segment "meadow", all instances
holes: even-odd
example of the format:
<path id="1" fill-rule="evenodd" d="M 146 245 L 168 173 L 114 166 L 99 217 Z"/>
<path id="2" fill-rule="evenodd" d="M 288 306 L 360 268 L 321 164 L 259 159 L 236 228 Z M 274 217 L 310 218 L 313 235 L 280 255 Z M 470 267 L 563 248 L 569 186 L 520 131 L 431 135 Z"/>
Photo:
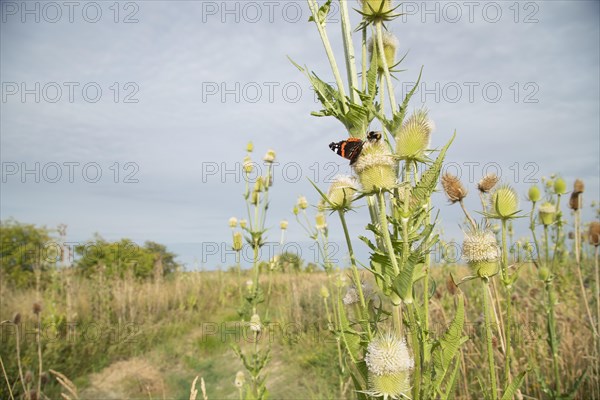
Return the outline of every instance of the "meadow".
<path id="1" fill-rule="evenodd" d="M 420 71 L 413 89 L 397 100 L 395 83 L 405 57 L 397 56 L 398 39 L 386 29 L 400 16 L 392 0 L 363 0 L 356 4 L 361 23 L 351 28 L 348 1 L 339 0 L 341 49 L 333 49 L 327 22 L 332 1 L 307 0 L 312 24 L 318 33 L 334 84 L 322 80 L 318 74 L 290 59 L 310 83 L 322 108 L 312 115 L 338 120 L 349 137 L 328 147 L 349 162 L 351 175 L 335 177 L 327 188 L 313 183 L 312 201 L 301 195 L 293 207 L 294 229 L 301 228 L 319 251 L 319 263 L 308 263 L 290 252 L 263 259 L 260 250 L 275 236 L 284 245 L 291 224 L 283 219 L 276 230 L 269 216 L 276 152 L 270 148 L 259 154 L 251 141 L 245 146 L 239 207 L 225 223 L 231 228 L 230 245 L 237 261 L 225 270 L 195 271 L 181 269 L 176 256 L 160 243 L 111 242 L 97 236 L 69 250 L 65 226 L 46 228 L 9 219 L 1 223 L 0 316 L 2 331 L 0 397 L 8 399 L 284 399 L 600 399 L 600 274 L 599 270 L 600 208 L 580 178 L 568 181 L 556 172 L 521 193 L 494 174 L 482 175 L 475 188 L 465 187 L 460 177 L 444 171 L 445 155 L 459 133 L 438 132 L 446 144 L 432 149 L 430 138 L 435 126 L 427 108 L 409 105 L 424 71 Z M 462 242 L 448 244 L 431 198 L 441 195 L 461 211 Z M 338 220 L 345 240 L 344 263 L 335 263 L 330 252 L 330 230 Z M 359 233 L 349 230 L 347 220 L 360 212 L 370 221 Z M 530 228 L 515 238 L 514 221 L 527 220 Z M 369 258 L 359 259 L 353 250 L 357 242 L 369 249 Z M 479 196 L 477 210 L 466 207 L 466 196 Z M 439 249 L 454 249 L 436 258 L 431 255 Z M 595 220 L 582 220 L 585 209 Z M 242 263 L 241 252 L 251 257 Z"/>

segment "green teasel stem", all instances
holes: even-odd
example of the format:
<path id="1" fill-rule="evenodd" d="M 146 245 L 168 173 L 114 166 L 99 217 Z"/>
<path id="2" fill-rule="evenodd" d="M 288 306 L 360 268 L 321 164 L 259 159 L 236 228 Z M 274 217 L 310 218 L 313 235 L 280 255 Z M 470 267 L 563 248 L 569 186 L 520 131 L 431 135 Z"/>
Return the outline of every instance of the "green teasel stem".
<path id="1" fill-rule="evenodd" d="M 496 374 L 495 367 L 493 347 L 492 341 L 493 341 L 491 310 L 490 309 L 491 305 L 489 297 L 489 292 L 488 288 L 489 280 L 486 278 L 482 279 L 483 285 L 484 310 L 485 326 L 486 342 L 489 374 L 492 393 L 491 394 L 491 400 L 497 400 L 498 395 L 497 390 Z"/>
<path id="2" fill-rule="evenodd" d="M 562 229 L 562 213 L 560 210 L 560 205 L 561 195 L 557 194 L 556 217 L 556 232 L 555 243 L 553 251 L 551 268 L 552 272 L 554 272 L 557 255 L 559 248 L 559 244 L 561 240 L 560 236 Z"/>
<path id="3" fill-rule="evenodd" d="M 394 249 L 389 232 L 388 227 L 387 215 L 386 202 L 384 192 L 380 190 L 378 193 L 378 197 L 380 209 L 379 213 L 380 221 L 379 220 L 381 232 L 384 238 L 384 242 L 386 246 L 395 275 L 397 276 L 400 272 Z"/>
<path id="4" fill-rule="evenodd" d="M 548 233 L 548 229 L 547 225 L 544 224 L 544 239 L 545 259 L 545 266 L 548 267 L 549 267 L 549 248 Z"/>
<path id="5" fill-rule="evenodd" d="M 315 0 L 307 0 L 311 13 L 320 36 L 328 58 L 340 95 L 344 100 L 346 97 L 345 88 L 342 80 L 328 36 L 325 28 L 319 21 L 318 13 L 319 9 L 318 5 Z M 342 101 L 342 106 L 345 114 L 348 110 L 348 106 L 345 101 Z"/>
<path id="6" fill-rule="evenodd" d="M 410 324 L 410 333 L 414 355 L 414 369 L 413 396 L 413 400 L 419 400 L 421 397 L 421 378 L 422 360 L 424 341 L 420 339 L 418 317 L 416 305 L 413 301 L 408 307 L 407 313 L 408 313 Z"/>
<path id="7" fill-rule="evenodd" d="M 548 307 L 548 327 L 550 339 L 550 348 L 552 355 L 553 365 L 554 379 L 556 383 L 556 393 L 560 393 L 560 377 L 559 373 L 558 352 L 558 341 L 556 333 L 555 308 L 554 307 L 554 297 L 552 294 L 553 289 L 550 282 L 546 282 L 545 286 L 547 295 Z"/>
<path id="8" fill-rule="evenodd" d="M 539 244 L 535 231 L 535 206 L 536 202 L 532 202 L 532 209 L 530 215 L 530 231 L 532 232 L 532 236 L 533 238 L 536 251 L 536 256 L 539 262 L 541 256 L 540 251 Z"/>
<path id="9" fill-rule="evenodd" d="M 506 345 L 505 358 L 505 374 L 504 379 L 505 387 L 507 387 L 511 380 L 511 329 L 512 323 L 511 318 L 512 298 L 511 300 L 512 288 L 511 278 L 508 269 L 507 234 L 507 219 L 502 219 L 502 260 L 503 282 L 505 287 L 506 297 L 505 301 L 506 303 L 506 318 L 505 341 Z"/>
<path id="10" fill-rule="evenodd" d="M 365 301 L 359 274 L 357 267 L 352 245 L 346 222 L 345 217 L 345 213 L 343 210 L 339 210 L 338 212 L 344 233 L 346 241 L 351 262 L 351 266 L 353 273 L 355 284 L 359 295 L 361 307 L 361 316 L 366 307 L 366 303 Z"/>
<path id="11" fill-rule="evenodd" d="M 362 91 L 366 93 L 367 87 L 367 27 L 365 24 L 362 29 L 361 51 L 362 53 L 362 74 L 361 78 L 362 86 Z"/>
<path id="12" fill-rule="evenodd" d="M 385 78 L 388 88 L 388 93 L 391 105 L 392 114 L 395 114 L 397 105 L 395 98 L 394 90 L 389 69 L 385 55 L 383 41 L 383 34 L 382 23 L 381 18 L 375 22 L 376 31 L 376 35 L 378 50 L 381 60 Z"/>
<path id="13" fill-rule="evenodd" d="M 403 252 L 402 256 L 403 264 L 407 262 L 410 250 L 408 232 L 408 219 L 409 207 L 411 195 L 411 185 L 410 181 L 411 177 L 412 164 L 410 160 L 407 160 L 405 163 L 403 183 L 409 188 L 404 191 L 405 195 L 403 207 L 403 214 L 401 218 L 402 226 Z"/>
<path id="14" fill-rule="evenodd" d="M 339 0 L 340 6 L 341 25 L 344 45 L 346 66 L 351 100 L 355 103 L 359 102 L 358 95 L 354 89 L 358 89 L 358 83 L 356 69 L 356 64 L 354 52 L 354 47 L 351 33 L 349 16 L 347 4 L 347 0 Z"/>

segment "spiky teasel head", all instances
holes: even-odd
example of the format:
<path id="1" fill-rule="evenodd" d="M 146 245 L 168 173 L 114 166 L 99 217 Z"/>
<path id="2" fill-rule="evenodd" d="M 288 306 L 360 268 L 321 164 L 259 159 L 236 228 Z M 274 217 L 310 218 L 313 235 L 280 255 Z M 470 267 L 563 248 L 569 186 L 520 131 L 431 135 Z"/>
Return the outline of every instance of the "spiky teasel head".
<path id="1" fill-rule="evenodd" d="M 382 40 L 384 49 L 384 53 L 386 64 L 390 71 L 396 62 L 396 51 L 399 46 L 399 42 L 396 36 L 395 37 L 392 33 L 385 31 L 382 36 Z M 384 73 L 383 60 L 379 52 L 379 48 L 377 43 L 375 37 L 371 37 L 368 42 L 367 45 L 369 56 L 369 60 L 373 61 L 374 54 L 377 54 L 377 61 L 376 59 L 379 74 Z M 376 50 L 374 53 L 374 48 Z"/>
<path id="2" fill-rule="evenodd" d="M 539 208 L 539 217 L 541 221 L 544 226 L 548 226 L 552 224 L 554 221 L 556 213 L 556 209 L 555 205 L 549 202 L 544 202 Z"/>
<path id="3" fill-rule="evenodd" d="M 286 230 L 288 226 L 288 221 L 286 220 L 281 220 L 280 223 L 280 229 L 282 230 Z"/>
<path id="4" fill-rule="evenodd" d="M 249 154 L 250 153 L 253 151 L 254 147 L 253 143 L 254 142 L 250 141 L 247 143 L 246 150 Z"/>
<path id="5" fill-rule="evenodd" d="M 247 225 L 247 220 L 243 219 L 242 218 L 239 222 L 239 224 L 242 229 L 246 229 Z"/>
<path id="6" fill-rule="evenodd" d="M 355 178 L 350 176 L 340 176 L 342 175 L 336 177 L 330 187 L 327 195 L 328 205 L 332 210 L 342 210 L 350 208 L 354 195 L 357 190 L 357 183 Z"/>
<path id="7" fill-rule="evenodd" d="M 563 178 L 559 177 L 554 182 L 554 192 L 559 195 L 562 195 L 567 193 L 567 186 L 566 182 Z"/>
<path id="8" fill-rule="evenodd" d="M 32 310 L 34 314 L 39 315 L 42 310 L 42 307 L 41 303 L 37 302 L 35 302 L 34 304 L 33 302 Z"/>
<path id="9" fill-rule="evenodd" d="M 238 223 L 238 221 L 236 217 L 231 217 L 230 219 L 229 217 L 228 223 L 230 228 L 234 228 L 237 227 Z"/>
<path id="10" fill-rule="evenodd" d="M 241 388 L 244 386 L 245 382 L 245 375 L 243 371 L 238 371 L 235 378 L 234 383 L 234 384 L 237 388 Z"/>
<path id="11" fill-rule="evenodd" d="M 465 198 L 467 194 L 467 190 L 466 189 L 461 182 L 459 178 L 449 173 L 445 173 L 441 179 L 442 186 L 450 202 L 453 203 L 459 202 Z"/>
<path id="12" fill-rule="evenodd" d="M 514 216 L 519 210 L 518 207 L 519 206 L 518 195 L 514 189 L 508 185 L 502 185 L 493 192 L 491 199 L 491 206 L 494 213 L 493 217 L 500 219 L 508 219 Z"/>
<path id="13" fill-rule="evenodd" d="M 13 317 L 13 324 L 18 325 L 20 324 L 21 320 L 21 314 L 18 312 L 16 312 Z"/>
<path id="14" fill-rule="evenodd" d="M 372 396 L 396 399 L 407 395 L 411 388 L 409 379 L 411 370 L 415 363 L 409 353 L 405 340 L 397 337 L 393 334 L 388 332 L 387 333 L 379 334 L 369 343 L 365 357 L 365 361 L 368 371 L 368 394 Z"/>
<path id="15" fill-rule="evenodd" d="M 235 232 L 233 235 L 233 243 L 232 247 L 234 251 L 241 251 L 241 250 L 243 246 L 243 240 L 242 233 L 240 232 Z"/>
<path id="16" fill-rule="evenodd" d="M 372 22 L 380 20 L 385 21 L 389 21 L 402 14 L 395 14 L 394 11 L 391 0 L 360 0 L 362 7 L 362 11 L 357 10 L 363 17 L 367 22 Z"/>
<path id="17" fill-rule="evenodd" d="M 346 305 L 351 305 L 359 303 L 360 299 L 360 295 L 356 285 L 353 285 L 348 287 L 342 301 Z M 369 285 L 363 282 L 361 284 L 361 288 L 364 298 L 367 299 L 371 295 L 372 291 Z"/>
<path id="18" fill-rule="evenodd" d="M 500 250 L 495 235 L 490 229 L 486 228 L 476 227 L 465 233 L 462 251 L 463 256 L 469 265 L 478 276 L 483 278 L 495 275 L 499 269 L 499 264 Z"/>
<path id="19" fill-rule="evenodd" d="M 584 182 L 580 179 L 576 179 L 574 183 L 574 188 L 573 193 L 579 194 L 584 192 L 585 187 Z"/>
<path id="20" fill-rule="evenodd" d="M 324 213 L 317 213 L 315 217 L 315 223 L 316 221 L 315 227 L 319 230 L 324 230 L 327 228 L 327 224 L 326 220 L 325 215 Z"/>
<path id="21" fill-rule="evenodd" d="M 300 208 L 298 209 L 305 210 L 307 207 L 308 209 L 308 202 L 305 196 L 300 196 L 297 201 L 297 203 L 296 205 Z"/>
<path id="22" fill-rule="evenodd" d="M 494 188 L 494 186 L 498 183 L 499 179 L 497 175 L 495 174 L 488 174 L 485 176 L 479 181 L 478 186 L 478 190 L 483 193 L 487 193 Z"/>
<path id="23" fill-rule="evenodd" d="M 250 325 L 250 329 L 255 332 L 260 332 L 262 327 L 261 320 L 259 315 L 255 313 L 251 316 L 249 324 Z"/>
<path id="24" fill-rule="evenodd" d="M 396 167 L 397 163 L 386 144 L 382 140 L 375 142 L 369 142 L 365 143 L 358 159 L 354 165 L 354 169 L 358 176 L 364 192 L 369 193 L 377 192 L 383 190 L 388 191 L 392 189 L 396 186 L 397 180 Z"/>
<path id="25" fill-rule="evenodd" d="M 322 285 L 320 290 L 320 294 L 322 298 L 326 299 L 329 298 L 330 294 L 329 291 L 326 286 Z"/>
<path id="26" fill-rule="evenodd" d="M 571 194 L 569 201 L 569 208 L 570 208 L 575 211 L 577 211 L 580 207 L 580 193 L 573 191 Z"/>
<path id="27" fill-rule="evenodd" d="M 594 221 L 590 223 L 590 224 L 588 232 L 588 239 L 590 244 L 597 247 L 600 245 L 600 222 L 596 221 Z"/>
<path id="28" fill-rule="evenodd" d="M 253 170 L 254 167 L 253 162 L 250 156 L 245 156 L 242 163 L 243 169 L 246 174 L 250 174 Z"/>
<path id="29" fill-rule="evenodd" d="M 418 160 L 423 159 L 425 152 L 430 147 L 430 137 L 434 127 L 433 122 L 429 119 L 427 110 L 421 109 L 415 111 L 404 123 L 396 134 L 396 153 L 402 160 Z"/>
<path id="30" fill-rule="evenodd" d="M 528 200 L 534 203 L 540 200 L 541 198 L 541 192 L 538 186 L 534 185 L 529 188 L 528 193 Z"/>
<path id="31" fill-rule="evenodd" d="M 270 149 L 266 152 L 266 153 L 263 159 L 266 163 L 273 163 L 276 157 L 276 154 L 274 150 Z"/>

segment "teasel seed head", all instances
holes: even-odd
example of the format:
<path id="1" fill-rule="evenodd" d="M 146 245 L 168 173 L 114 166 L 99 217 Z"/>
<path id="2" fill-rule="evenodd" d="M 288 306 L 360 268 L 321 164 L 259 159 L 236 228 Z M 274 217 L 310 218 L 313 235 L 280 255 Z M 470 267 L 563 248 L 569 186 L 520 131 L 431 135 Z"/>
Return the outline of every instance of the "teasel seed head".
<path id="1" fill-rule="evenodd" d="M 532 202 L 536 202 L 540 200 L 541 198 L 541 192 L 538 186 L 534 185 L 530 187 L 528 191 L 528 200 Z"/>
<path id="2" fill-rule="evenodd" d="M 276 155 L 275 151 L 271 149 L 269 149 L 265 155 L 263 159 L 266 163 L 271 163 L 275 161 Z"/>
<path id="3" fill-rule="evenodd" d="M 20 324 L 21 320 L 21 314 L 18 312 L 16 312 L 13 317 L 13 324 L 17 325 Z"/>
<path id="4" fill-rule="evenodd" d="M 422 109 L 416 111 L 405 121 L 400 129 L 396 134 L 396 153 L 401 159 L 408 160 L 413 160 L 422 158 L 430 145 L 430 137 L 434 127 L 433 122 L 429 119 L 427 110 Z"/>
<path id="5" fill-rule="evenodd" d="M 237 388 L 241 388 L 244 386 L 245 382 L 245 375 L 243 371 L 238 371 L 235 377 L 234 384 Z"/>
<path id="6" fill-rule="evenodd" d="M 327 228 L 327 224 L 326 220 L 325 215 L 324 213 L 317 213 L 315 217 L 315 221 L 316 221 L 315 227 L 319 230 L 324 230 Z"/>
<path id="7" fill-rule="evenodd" d="M 488 174 L 485 176 L 479 181 L 478 186 L 478 190 L 483 193 L 487 193 L 498 183 L 499 179 L 497 175 L 493 174 Z"/>
<path id="8" fill-rule="evenodd" d="M 253 205 L 258 205 L 259 199 L 259 192 L 255 191 L 254 190 L 251 194 L 250 203 Z"/>
<path id="9" fill-rule="evenodd" d="M 397 182 L 396 167 L 397 163 L 394 159 L 387 146 L 382 140 L 377 142 L 369 142 L 365 143 L 358 159 L 354 165 L 354 169 L 358 176 L 364 192 L 369 193 L 373 193 L 382 190 L 391 190 L 396 186 Z"/>
<path id="10" fill-rule="evenodd" d="M 369 343 L 365 357 L 365 361 L 368 371 L 368 394 L 373 396 L 396 399 L 407 395 L 411 388 L 409 380 L 410 372 L 414 365 L 414 361 L 410 355 L 405 341 L 388 332 L 378 335 Z"/>
<path id="11" fill-rule="evenodd" d="M 330 295 L 329 291 L 325 285 L 321 286 L 320 293 L 321 297 L 324 297 L 322 298 L 327 299 Z"/>
<path id="12" fill-rule="evenodd" d="M 37 302 L 34 302 L 32 308 L 34 314 L 39 315 L 42 310 L 42 306 L 41 303 Z"/>
<path id="13" fill-rule="evenodd" d="M 518 208 L 519 204 L 518 200 L 518 196 L 515 190 L 508 185 L 502 185 L 494 191 L 491 197 L 491 206 L 494 211 L 497 218 L 504 219 L 510 218 L 519 211 Z"/>
<path id="14" fill-rule="evenodd" d="M 556 206 L 549 202 L 544 202 L 539 208 L 539 216 L 540 220 L 544 226 L 548 226 L 552 224 L 554 221 L 556 213 Z"/>
<path id="15" fill-rule="evenodd" d="M 241 250 L 243 246 L 243 240 L 242 233 L 240 232 L 235 232 L 233 235 L 233 243 L 232 247 L 234 251 L 241 251 Z"/>
<path id="16" fill-rule="evenodd" d="M 399 46 L 399 42 L 396 36 L 395 37 L 392 33 L 385 31 L 382 36 L 382 41 L 383 43 L 385 60 L 389 70 L 395 65 L 396 61 L 396 51 Z M 374 53 L 378 53 L 379 48 L 377 43 L 375 37 L 371 37 L 368 42 L 367 45 L 369 56 L 369 60 L 373 60 Z M 380 55 L 378 54 L 377 62 L 378 70 L 380 74 L 384 72 L 383 61 Z M 373 52 L 375 48 L 377 51 Z"/>
<path id="17" fill-rule="evenodd" d="M 566 181 L 562 178 L 558 177 L 554 182 L 554 192 L 557 194 L 562 195 L 566 193 L 567 193 L 567 186 Z"/>
<path id="18" fill-rule="evenodd" d="M 538 272 L 538 276 L 540 280 L 545 282 L 546 281 L 548 280 L 551 274 L 550 275 L 550 271 L 548 267 L 541 267 Z"/>
<path id="19" fill-rule="evenodd" d="M 600 245 L 600 222 L 596 221 L 594 221 L 590 223 L 590 224 L 588 232 L 588 239 L 590 244 L 596 247 Z"/>
<path id="20" fill-rule="evenodd" d="M 304 210 L 308 208 L 308 202 L 305 196 L 300 196 L 297 201 L 297 205 L 300 209 Z"/>
<path id="21" fill-rule="evenodd" d="M 24 379 L 25 383 L 29 383 L 32 382 L 33 378 L 33 374 L 31 370 L 27 370 L 24 375 Z"/>
<path id="22" fill-rule="evenodd" d="M 574 183 L 574 188 L 573 192 L 577 194 L 583 193 L 585 188 L 584 182 L 580 179 L 576 179 Z"/>
<path id="23" fill-rule="evenodd" d="M 461 182 L 459 178 L 449 173 L 445 173 L 441 179 L 442 186 L 448 198 L 451 203 L 455 203 L 460 201 L 466 197 L 467 191 Z"/>
<path id="24" fill-rule="evenodd" d="M 246 174 L 250 174 L 253 170 L 254 167 L 253 164 L 252 160 L 250 156 L 245 156 L 242 163 L 243 167 L 243 169 Z"/>
<path id="25" fill-rule="evenodd" d="M 331 208 L 337 210 L 346 209 L 350 208 L 354 195 L 357 190 L 357 183 L 355 178 L 350 176 L 337 176 L 332 183 L 329 189 L 327 196 Z"/>
<path id="26" fill-rule="evenodd" d="M 230 228 L 234 228 L 237 227 L 238 223 L 238 221 L 236 217 L 231 217 L 228 222 Z"/>
<path id="27" fill-rule="evenodd" d="M 577 211 L 579 208 L 580 204 L 580 193 L 578 193 L 574 191 L 573 193 L 572 191 L 569 201 L 569 208 L 575 211 Z"/>
<path id="28" fill-rule="evenodd" d="M 252 315 L 250 321 L 250 329 L 255 332 L 260 332 L 262 328 L 261 320 L 259 315 L 255 313 L 255 314 Z"/>
<path id="29" fill-rule="evenodd" d="M 239 226 L 243 229 L 245 229 L 247 226 L 247 220 L 243 219 L 242 218 L 239 222 Z"/>
<path id="30" fill-rule="evenodd" d="M 490 229 L 478 227 L 465 232 L 465 237 L 463 243 L 462 254 L 473 271 L 480 277 L 491 277 L 497 273 L 499 269 L 500 250 L 494 233 Z"/>
<path id="31" fill-rule="evenodd" d="M 362 14 L 364 18 L 370 21 L 374 21 L 379 20 L 388 21 L 394 18 L 396 15 L 393 14 L 393 10 L 391 0 L 360 0 L 362 7 Z"/>
<path id="32" fill-rule="evenodd" d="M 288 226 L 288 221 L 286 220 L 281 220 L 280 223 L 280 229 L 282 230 L 286 230 Z"/>

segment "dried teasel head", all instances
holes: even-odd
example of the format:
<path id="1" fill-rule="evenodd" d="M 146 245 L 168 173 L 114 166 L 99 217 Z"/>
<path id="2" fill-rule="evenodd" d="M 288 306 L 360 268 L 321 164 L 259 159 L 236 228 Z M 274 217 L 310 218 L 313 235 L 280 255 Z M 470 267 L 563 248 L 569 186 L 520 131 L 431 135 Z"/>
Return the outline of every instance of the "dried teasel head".
<path id="1" fill-rule="evenodd" d="M 39 314 L 42 310 L 42 306 L 39 302 L 35 302 L 34 304 L 33 302 L 32 310 L 34 314 L 39 315 Z"/>
<path id="2" fill-rule="evenodd" d="M 478 186 L 478 190 L 483 193 L 487 193 L 498 183 L 499 179 L 497 175 L 493 174 L 488 174 L 485 176 L 479 181 Z"/>
<path id="3" fill-rule="evenodd" d="M 573 193 L 579 194 L 584 192 L 585 187 L 584 182 L 580 179 L 576 179 L 574 183 L 574 188 Z"/>
<path id="4" fill-rule="evenodd" d="M 572 192 L 569 201 L 569 208 L 575 211 L 577 211 L 580 207 L 580 198 L 578 193 L 574 192 Z"/>
<path id="5" fill-rule="evenodd" d="M 588 234 L 588 239 L 590 244 L 596 247 L 600 245 L 600 222 L 596 221 L 592 222 L 591 222 L 589 227 Z"/>
<path id="6" fill-rule="evenodd" d="M 467 191 L 461 182 L 459 178 L 449 173 L 445 173 L 441 179 L 442 186 L 447 196 L 451 203 L 455 203 L 460 201 L 466 197 Z"/>

